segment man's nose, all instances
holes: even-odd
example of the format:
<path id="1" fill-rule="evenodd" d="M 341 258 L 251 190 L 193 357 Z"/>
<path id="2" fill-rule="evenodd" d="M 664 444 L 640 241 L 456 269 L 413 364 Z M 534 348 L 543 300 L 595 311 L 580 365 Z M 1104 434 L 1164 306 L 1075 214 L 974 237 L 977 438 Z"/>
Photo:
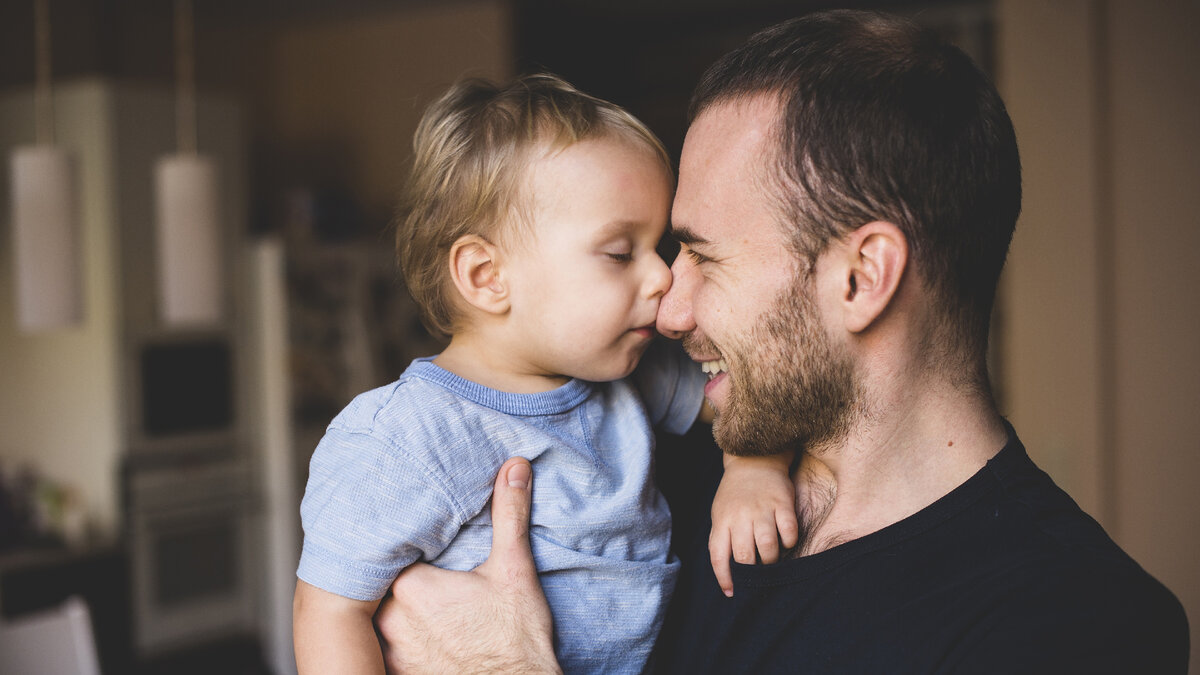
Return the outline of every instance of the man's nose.
<path id="1" fill-rule="evenodd" d="M 685 255 L 680 255 L 675 260 L 670 269 L 673 278 L 671 286 L 660 302 L 656 324 L 660 333 L 672 339 L 680 339 L 695 328 L 692 306 L 695 287 L 694 266 L 687 260 Z"/>

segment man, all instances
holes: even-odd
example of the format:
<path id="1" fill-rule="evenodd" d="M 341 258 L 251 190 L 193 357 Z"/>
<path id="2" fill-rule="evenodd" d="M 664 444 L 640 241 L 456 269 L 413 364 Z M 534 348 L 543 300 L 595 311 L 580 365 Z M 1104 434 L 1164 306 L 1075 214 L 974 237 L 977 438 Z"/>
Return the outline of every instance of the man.
<path id="1" fill-rule="evenodd" d="M 767 29 L 710 68 L 695 93 L 672 217 L 674 234 L 683 244 L 658 320 L 660 331 L 681 338 L 695 361 L 724 364 L 705 392 L 717 412 L 713 435 L 726 453 L 753 456 L 801 449 L 794 475 L 802 542 L 783 563 L 754 567 L 754 541 L 734 543 L 733 598 L 723 596 L 708 565 L 703 529 L 680 543 L 683 572 L 658 650 L 658 666 L 671 672 L 1187 672 L 1187 623 L 1177 600 L 1129 558 L 1034 465 L 991 398 L 985 359 L 990 311 L 1020 204 L 1019 164 L 1012 125 L 993 86 L 961 52 L 909 22 L 866 13 L 829 11 Z M 524 464 L 507 464 L 500 473 L 494 499 L 495 546 L 491 560 L 474 573 L 451 573 L 424 567 L 402 574 L 379 621 L 395 666 L 554 671 L 549 625 L 523 541 L 530 477 Z"/>

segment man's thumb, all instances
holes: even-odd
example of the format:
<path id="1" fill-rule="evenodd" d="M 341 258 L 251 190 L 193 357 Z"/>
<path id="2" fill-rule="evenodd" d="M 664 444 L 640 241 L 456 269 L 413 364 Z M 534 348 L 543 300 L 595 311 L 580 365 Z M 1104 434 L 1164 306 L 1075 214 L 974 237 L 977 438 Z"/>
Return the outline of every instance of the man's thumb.
<path id="1" fill-rule="evenodd" d="M 492 551 L 489 560 L 490 566 L 500 567 L 509 576 L 525 573 L 531 576 L 536 576 L 529 540 L 529 525 L 531 509 L 532 479 L 532 469 L 527 459 L 517 457 L 509 459 L 501 468 L 494 485 L 491 510 L 493 533 Z"/>

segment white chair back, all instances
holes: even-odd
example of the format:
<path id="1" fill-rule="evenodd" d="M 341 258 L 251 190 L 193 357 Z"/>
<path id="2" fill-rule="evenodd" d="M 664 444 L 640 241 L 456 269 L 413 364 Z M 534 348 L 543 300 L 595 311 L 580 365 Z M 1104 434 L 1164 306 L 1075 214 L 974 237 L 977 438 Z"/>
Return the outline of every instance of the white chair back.
<path id="1" fill-rule="evenodd" d="M 0 675 L 101 675 L 95 644 L 87 603 L 79 597 L 71 597 L 56 609 L 25 615 L 10 621 L 0 620 Z"/>

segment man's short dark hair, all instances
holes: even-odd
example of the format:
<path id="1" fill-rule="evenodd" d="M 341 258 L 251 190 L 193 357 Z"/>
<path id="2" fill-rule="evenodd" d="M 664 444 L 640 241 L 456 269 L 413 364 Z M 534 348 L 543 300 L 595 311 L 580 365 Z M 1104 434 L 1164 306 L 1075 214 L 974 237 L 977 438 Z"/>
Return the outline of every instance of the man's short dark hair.
<path id="1" fill-rule="evenodd" d="M 1003 103 L 991 82 L 963 52 L 912 21 L 869 12 L 841 10 L 807 15 L 763 30 L 708 69 L 694 95 L 690 113 L 691 120 L 714 104 L 763 95 L 777 96 L 781 105 L 776 130 L 780 161 L 770 177 L 782 190 L 782 210 L 798 253 L 811 264 L 832 240 L 876 219 L 892 222 L 905 233 L 914 265 L 945 311 L 941 321 L 962 355 L 977 361 L 984 351 L 996 287 L 1020 209 L 1020 167 L 1014 132 Z"/>

